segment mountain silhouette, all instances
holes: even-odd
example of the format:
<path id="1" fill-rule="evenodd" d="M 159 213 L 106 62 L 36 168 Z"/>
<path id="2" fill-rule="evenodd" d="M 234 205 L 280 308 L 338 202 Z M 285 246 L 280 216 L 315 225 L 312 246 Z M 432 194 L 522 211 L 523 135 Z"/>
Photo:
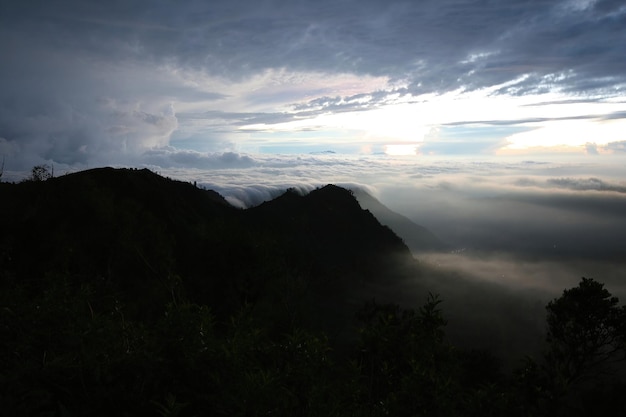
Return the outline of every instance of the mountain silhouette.
<path id="1" fill-rule="evenodd" d="M 350 191 L 330 184 L 303 196 L 289 190 L 276 199 L 247 210 L 235 208 L 216 192 L 198 188 L 189 183 L 168 179 L 147 170 L 98 168 L 41 181 L 28 181 L 17 184 L 0 183 L 0 231 L 0 277 L 6 283 L 15 280 L 35 282 L 53 277 L 71 280 L 75 284 L 86 282 L 101 287 L 102 291 L 132 301 L 137 315 L 148 316 L 159 313 L 152 307 L 179 296 L 211 306 L 216 313 L 226 316 L 248 303 L 264 304 L 287 286 L 299 285 L 292 295 L 313 309 L 316 303 L 323 302 L 330 311 L 339 309 L 342 303 L 357 296 L 364 297 L 368 287 L 402 279 L 404 272 L 397 265 L 411 265 L 412 257 L 406 245 L 388 227 L 381 225 L 370 212 L 362 209 Z"/>

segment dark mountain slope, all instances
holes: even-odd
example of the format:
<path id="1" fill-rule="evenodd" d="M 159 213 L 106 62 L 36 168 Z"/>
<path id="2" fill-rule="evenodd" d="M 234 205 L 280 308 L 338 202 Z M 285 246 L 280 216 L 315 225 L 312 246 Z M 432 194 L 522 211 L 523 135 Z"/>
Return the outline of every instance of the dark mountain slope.
<path id="1" fill-rule="evenodd" d="M 382 226 L 371 213 L 362 209 L 350 191 L 333 185 L 328 185 L 303 196 L 289 191 L 280 197 L 249 210 L 250 220 L 268 229 L 270 233 L 277 232 L 286 238 L 285 246 L 288 250 L 288 255 L 293 257 L 308 258 L 315 263 L 310 265 L 314 270 L 327 271 L 348 266 L 353 270 L 366 275 L 371 279 L 378 280 L 383 279 L 389 262 L 397 257 L 410 257 L 410 253 L 402 242 L 388 227 Z"/>
<path id="2" fill-rule="evenodd" d="M 414 254 L 448 249 L 448 246 L 437 237 L 428 229 L 413 222 L 408 218 L 393 211 L 384 205 L 378 200 L 365 191 L 357 189 L 353 193 L 362 207 L 372 212 L 381 223 L 389 227 L 402 238 L 405 243 Z"/>
<path id="3" fill-rule="evenodd" d="M 86 283 L 103 287 L 128 299 L 138 299 L 138 310 L 145 307 L 141 302 L 152 304 L 151 296 L 158 294 L 159 299 L 170 296 L 173 283 L 196 254 L 197 241 L 204 238 L 213 224 L 236 215 L 238 211 L 230 206 L 216 193 L 197 189 L 190 184 L 163 178 L 147 170 L 134 170 L 105 168 L 91 170 L 56 178 L 43 182 L 26 182 L 18 184 L 2 184 L 0 212 L 1 247 L 0 272 L 4 278 L 37 282 L 47 279 L 71 279 L 75 284 Z"/>
<path id="4" fill-rule="evenodd" d="M 410 252 L 391 230 L 382 226 L 369 212 L 362 210 L 350 192 L 335 186 L 327 186 L 303 197 L 289 191 L 277 199 L 250 210 L 236 210 L 216 193 L 199 189 L 190 184 L 164 178 L 147 170 L 102 168 L 76 173 L 42 182 L 26 182 L 18 184 L 0 184 L 0 275 L 5 285 L 15 282 L 33 282 L 34 291 L 42 280 L 68 279 L 76 285 L 88 284 L 98 287 L 100 292 L 121 298 L 133 305 L 136 314 L 147 315 L 158 314 L 152 310 L 166 301 L 184 297 L 210 306 L 219 314 L 230 314 L 243 304 L 271 298 L 288 287 L 294 291 L 286 297 L 300 297 L 305 293 L 312 303 L 330 295 L 337 301 L 367 282 L 399 280 L 399 272 L 390 270 L 391 261 L 398 257 L 410 260 Z"/>
<path id="5" fill-rule="evenodd" d="M 381 225 L 371 213 L 361 208 L 350 191 L 333 185 L 328 185 L 303 196 L 293 191 L 288 191 L 278 198 L 246 211 L 244 221 L 248 230 L 254 230 L 267 242 L 260 247 L 271 248 L 270 263 L 262 262 L 255 270 L 257 274 L 270 264 L 274 264 L 274 275 L 278 269 L 280 288 L 268 291 L 281 294 L 282 299 L 274 299 L 268 310 L 287 304 L 289 315 L 301 316 L 308 328 L 322 328 L 327 334 L 339 335 L 354 318 L 354 312 L 364 300 L 375 298 L 380 300 L 387 298 L 382 288 L 390 288 L 396 283 L 417 273 L 410 251 L 389 228 Z M 297 302 L 297 307 L 288 306 L 290 300 Z M 269 278 L 270 288 L 277 280 Z M 290 295 L 283 294 L 286 287 Z"/>

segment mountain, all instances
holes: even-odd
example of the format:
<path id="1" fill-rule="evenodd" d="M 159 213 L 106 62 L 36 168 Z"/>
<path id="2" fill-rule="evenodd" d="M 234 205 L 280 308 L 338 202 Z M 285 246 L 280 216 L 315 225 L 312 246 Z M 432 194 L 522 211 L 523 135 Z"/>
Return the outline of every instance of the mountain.
<path id="1" fill-rule="evenodd" d="M 330 185 L 301 196 L 292 191 L 252 209 L 241 210 L 232 206 L 218 193 L 197 188 L 191 184 L 162 177 L 148 170 L 102 168 L 89 170 L 47 180 L 0 185 L 0 278 L 3 283 L 67 280 L 73 285 L 89 284 L 102 293 L 124 300 L 135 315 L 146 317 L 160 314 L 159 306 L 168 300 L 186 299 L 210 306 L 216 314 L 226 317 L 248 303 L 268 309 L 278 296 L 291 305 L 297 298 L 301 308 L 314 310 L 319 303 L 325 304 L 329 313 L 341 310 L 347 300 L 374 296 L 373 286 L 401 280 L 405 271 L 395 266 L 401 258 L 409 266 L 412 259 L 407 246 L 387 227 L 381 225 L 371 213 L 362 209 L 350 191 Z M 298 312 L 302 316 L 316 316 L 305 312 Z"/>
<path id="2" fill-rule="evenodd" d="M 411 256 L 406 247 L 390 228 L 381 225 L 371 213 L 362 209 L 350 191 L 333 185 L 329 185 L 302 196 L 290 190 L 276 199 L 249 210 L 252 218 L 258 225 L 270 225 L 272 229 L 281 230 L 288 239 L 287 246 L 294 256 L 306 256 L 332 269 L 346 263 L 353 265 L 369 265 L 365 267 L 360 266 L 356 268 L 368 274 L 377 268 L 373 265 L 398 254 Z"/>
<path id="3" fill-rule="evenodd" d="M 381 224 L 386 225 L 392 229 L 404 242 L 413 253 L 416 254 L 427 252 L 438 251 L 449 249 L 448 245 L 443 242 L 428 229 L 413 222 L 406 217 L 391 210 L 370 194 L 360 189 L 355 189 L 354 194 L 363 209 L 368 210 L 379 220 Z"/>

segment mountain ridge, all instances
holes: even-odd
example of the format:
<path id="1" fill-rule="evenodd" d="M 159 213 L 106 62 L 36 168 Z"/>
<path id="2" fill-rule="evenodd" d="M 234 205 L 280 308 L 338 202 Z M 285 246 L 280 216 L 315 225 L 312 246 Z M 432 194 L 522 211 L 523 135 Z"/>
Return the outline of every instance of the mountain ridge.
<path id="1" fill-rule="evenodd" d="M 386 225 L 390 228 L 401 238 L 415 256 L 427 252 L 435 252 L 449 249 L 449 245 L 443 242 L 429 230 L 422 226 L 417 224 L 408 218 L 390 209 L 370 194 L 363 190 L 358 188 L 354 190 L 354 195 L 363 209 L 369 210 L 378 219 L 381 224 Z"/>
<path id="2" fill-rule="evenodd" d="M 228 315 L 244 304 L 266 298 L 273 281 L 298 277 L 318 301 L 322 294 L 330 294 L 337 305 L 367 286 L 403 279 L 404 272 L 393 266 L 399 258 L 407 265 L 413 261 L 410 251 L 391 229 L 381 225 L 371 213 L 362 209 L 350 191 L 329 184 L 302 196 L 290 190 L 273 200 L 247 210 L 235 208 L 216 192 L 197 188 L 193 184 L 165 178 L 148 170 L 97 168 L 43 181 L 31 181 L 15 184 L 0 184 L 0 195 L 5 203 L 0 206 L 0 229 L 4 231 L 0 241 L 0 273 L 5 281 L 17 279 L 38 280 L 54 275 L 68 277 L 78 282 L 98 282 L 137 301 L 137 313 L 152 315 L 151 306 L 142 304 L 142 299 L 175 297 L 177 291 L 194 301 L 211 305 L 218 313 Z"/>

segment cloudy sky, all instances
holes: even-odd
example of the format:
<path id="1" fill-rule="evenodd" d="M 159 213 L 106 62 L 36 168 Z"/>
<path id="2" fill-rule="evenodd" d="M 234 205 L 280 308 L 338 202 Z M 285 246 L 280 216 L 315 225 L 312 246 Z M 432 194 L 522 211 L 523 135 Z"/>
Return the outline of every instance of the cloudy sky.
<path id="1" fill-rule="evenodd" d="M 266 154 L 294 155 L 328 151 L 348 155 L 475 156 L 512 155 L 605 155 L 626 152 L 626 7 L 621 0 L 452 0 L 422 1 L 364 0 L 300 1 L 260 0 L 198 1 L 148 0 L 126 1 L 58 0 L 2 3 L 0 10 L 0 150 L 8 169 L 19 171 L 44 162 L 70 167 L 153 164 L 157 166 L 209 169 L 219 165 L 240 167 L 247 159 Z"/>

